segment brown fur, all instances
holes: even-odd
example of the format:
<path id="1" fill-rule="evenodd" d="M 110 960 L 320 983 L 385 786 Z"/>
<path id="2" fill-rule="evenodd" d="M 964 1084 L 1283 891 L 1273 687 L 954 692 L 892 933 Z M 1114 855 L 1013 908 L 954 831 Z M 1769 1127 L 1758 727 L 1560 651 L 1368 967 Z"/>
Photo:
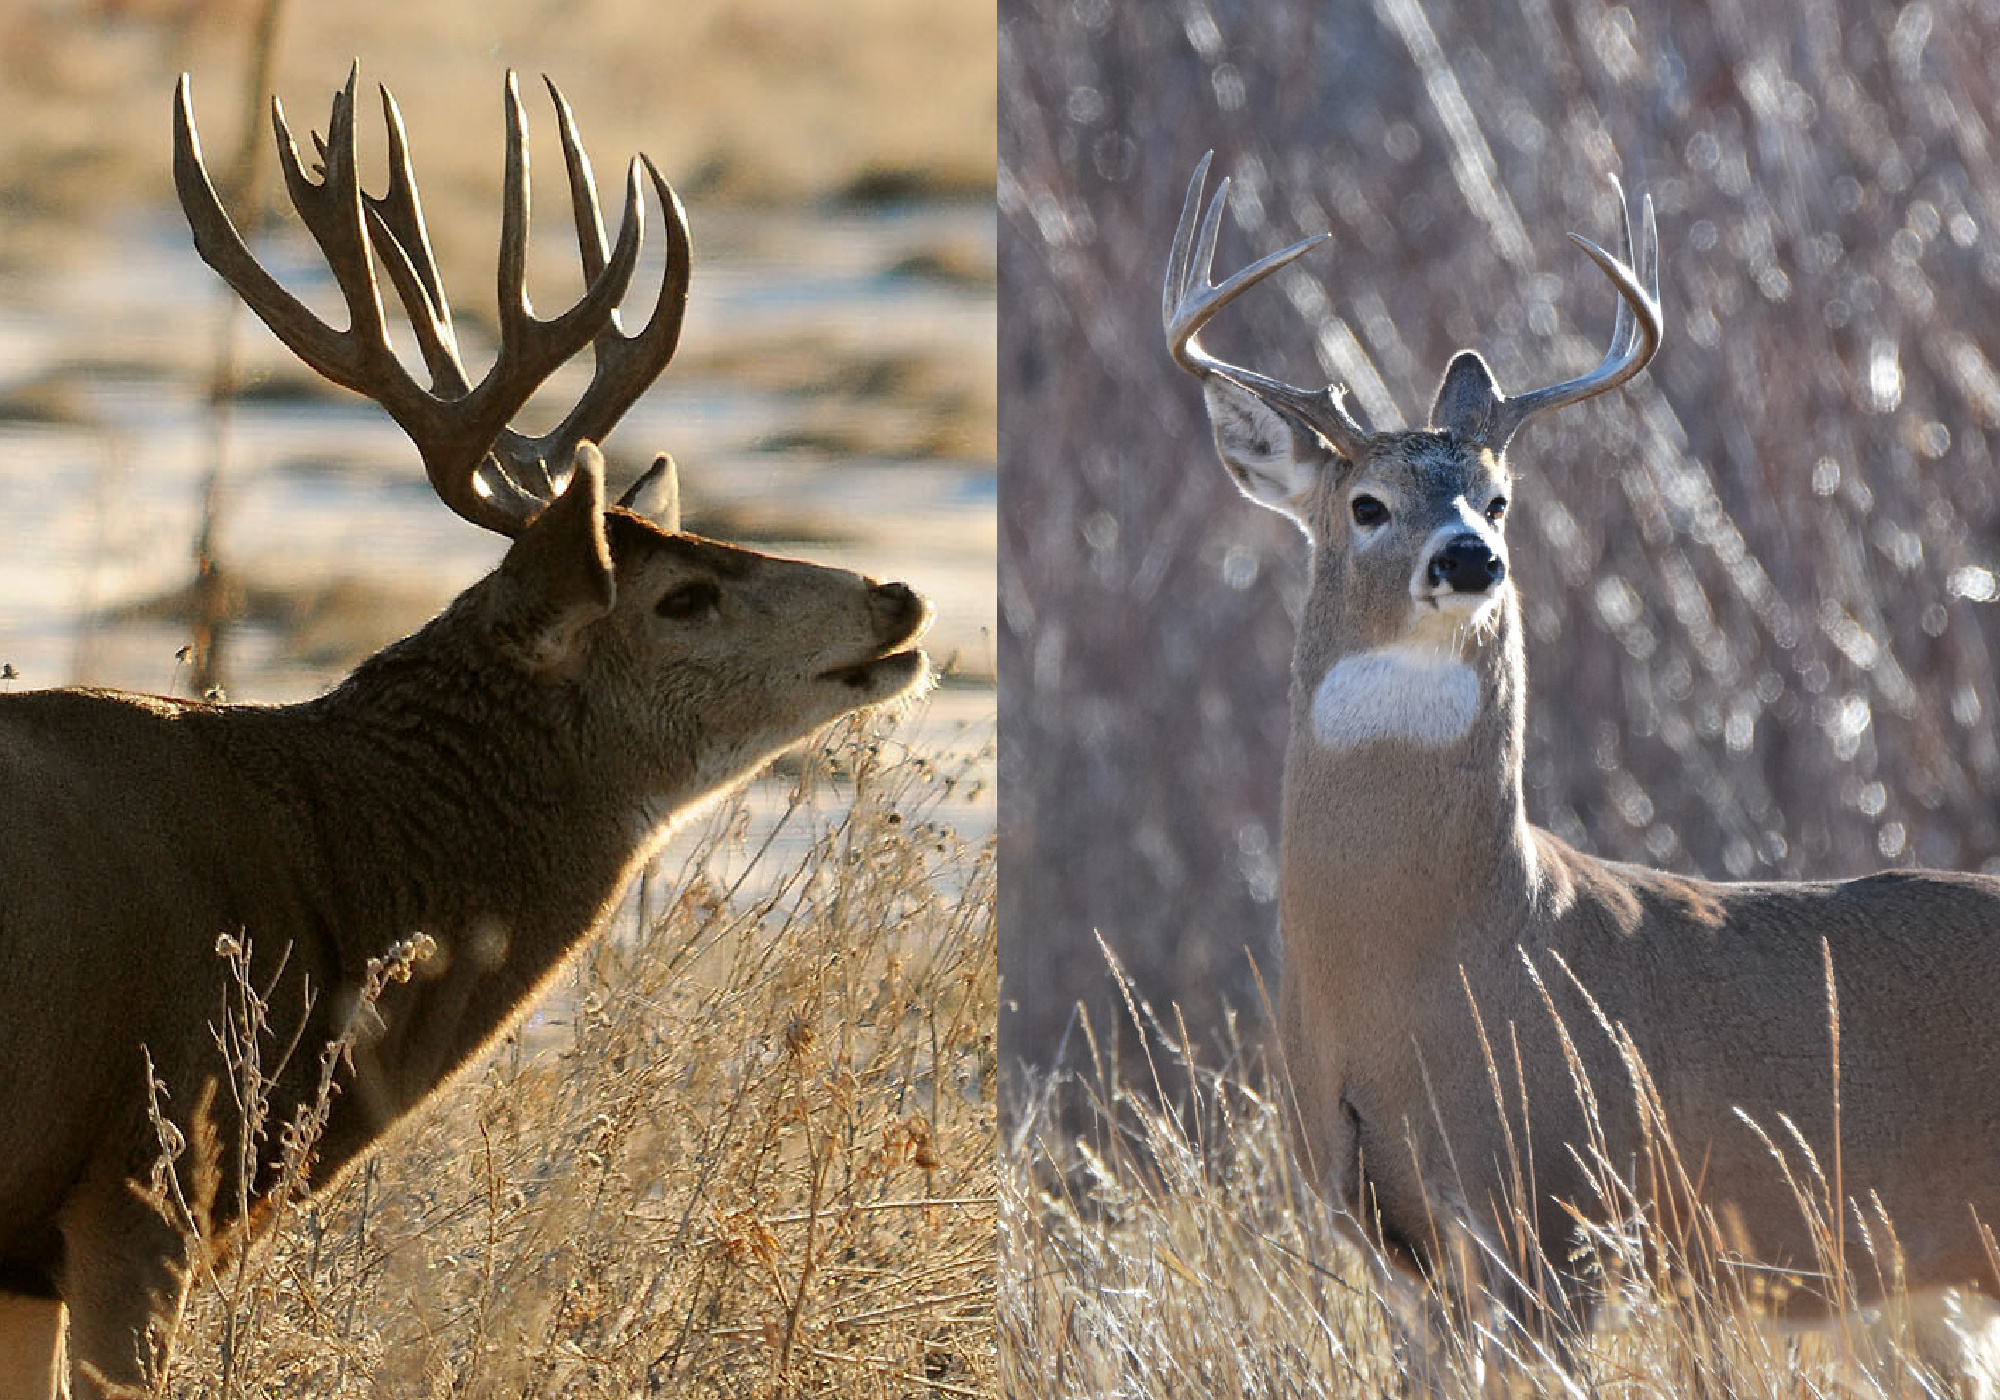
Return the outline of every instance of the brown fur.
<path id="1" fill-rule="evenodd" d="M 129 1188 L 161 1155 L 147 1116 L 146 1055 L 167 1089 L 166 1113 L 191 1141 L 200 1129 L 234 1143 L 227 1091 L 213 1096 L 220 1122 L 196 1124 L 194 1108 L 224 1069 L 211 1027 L 223 1019 L 230 972 L 215 950 L 221 934 L 249 942 L 258 986 L 269 985 L 274 1048 L 298 1042 L 270 1097 L 280 1119 L 314 1098 L 319 1048 L 340 1033 L 370 961 L 417 932 L 437 945 L 406 985 L 391 986 L 340 1084 L 310 1180 L 324 1187 L 523 1015 L 582 940 L 602 922 L 677 812 L 752 773 L 772 755 L 849 711 L 908 691 L 923 675 L 921 654 L 896 653 L 920 631 L 929 610 L 908 588 L 674 534 L 603 502 L 594 449 L 569 492 L 518 538 L 502 565 L 418 633 L 375 656 L 325 697 L 288 707 L 225 706 L 89 690 L 0 696 L 0 983 L 10 999 L 0 1022 L 0 1063 L 11 1065 L 0 1124 L 0 1283 L 67 1304 L 76 1393 L 98 1393 L 84 1366 L 128 1384 L 161 1363 L 142 1339 L 148 1321 L 177 1311 L 190 1268 L 183 1239 Z M 690 581 L 714 586 L 716 605 L 691 617 L 660 616 L 655 606 Z M 228 1240 L 238 1161 L 223 1151 L 216 1228 Z M 271 1187 L 269 1159 L 251 1193 Z"/>
<path id="2" fill-rule="evenodd" d="M 226 216 L 201 163 L 185 75 L 175 95 L 175 176 L 198 251 L 305 362 L 383 403 L 410 435 L 444 504 L 513 541 L 501 565 L 412 637 L 388 647 L 323 698 L 289 707 L 224 706 L 92 690 L 0 696 L 0 1066 L 0 1387 L 0 1394 L 46 1393 L 65 1372 L 76 1400 L 141 1385 L 159 1374 L 194 1267 L 188 1235 L 136 1189 L 162 1157 L 162 1138 L 183 1144 L 201 1247 L 225 1254 L 265 1224 L 282 1181 L 284 1129 L 322 1101 L 324 1047 L 340 1045 L 305 1184 L 323 1189 L 525 1014 L 684 811 L 833 720 L 920 687 L 929 663 L 913 646 L 930 609 L 910 588 L 683 535 L 675 464 L 665 455 L 608 511 L 594 443 L 673 356 L 692 254 L 680 202 L 649 165 L 669 245 L 654 314 L 629 336 L 613 322 L 636 256 L 640 206 L 630 201 L 616 252 L 594 234 L 596 198 L 583 163 L 568 162 L 581 254 L 592 284 L 576 307 L 547 323 L 524 317 L 525 157 L 514 78 L 508 75 L 510 216 L 502 222 L 502 331 L 497 363 L 474 388 L 460 364 L 389 98 L 393 179 L 364 219 L 353 148 L 356 68 L 333 103 L 318 181 L 292 167 L 288 185 L 349 303 L 346 331 L 322 323 L 258 267 Z M 240 977 L 265 1001 L 269 1045 L 256 1049 L 270 1118 L 256 1146 L 245 1146 L 232 1065 L 217 1047 Z M 557 428 L 536 439 L 502 427 L 562 357 L 594 345 L 592 382 Z M 433 382 L 425 391 L 402 369 L 386 335 L 373 268 L 389 262 Z M 421 946 L 411 977 L 385 982 L 375 967 Z M 567 148 L 579 139 L 553 87 Z M 548 469 L 568 464 L 567 486 L 555 494 Z M 281 156 L 298 161 L 279 119 Z"/>

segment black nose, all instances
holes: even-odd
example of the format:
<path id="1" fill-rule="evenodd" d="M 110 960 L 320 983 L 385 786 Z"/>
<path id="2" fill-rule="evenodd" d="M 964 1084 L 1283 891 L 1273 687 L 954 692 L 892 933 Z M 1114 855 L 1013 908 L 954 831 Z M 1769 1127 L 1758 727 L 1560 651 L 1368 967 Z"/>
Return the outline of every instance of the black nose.
<path id="1" fill-rule="evenodd" d="M 1454 593 L 1484 593 L 1505 578 L 1505 563 L 1479 535 L 1465 533 L 1452 537 L 1432 559 L 1428 567 L 1428 576 L 1433 586 L 1444 586 Z"/>

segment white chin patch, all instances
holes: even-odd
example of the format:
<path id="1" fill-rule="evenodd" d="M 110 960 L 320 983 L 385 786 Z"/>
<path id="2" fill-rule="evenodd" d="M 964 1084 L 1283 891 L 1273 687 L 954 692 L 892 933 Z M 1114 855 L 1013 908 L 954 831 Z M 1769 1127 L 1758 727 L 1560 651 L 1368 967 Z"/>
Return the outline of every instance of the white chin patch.
<path id="1" fill-rule="evenodd" d="M 1351 749 L 1373 741 L 1398 740 L 1433 749 L 1458 741 L 1468 733 L 1479 708 L 1480 685 L 1477 673 L 1449 650 L 1430 646 L 1385 648 L 1346 656 L 1329 669 L 1314 695 L 1311 714 L 1313 733 L 1320 744 L 1333 749 Z"/>
<path id="2" fill-rule="evenodd" d="M 1415 596 L 1404 640 L 1406 644 L 1434 645 L 1456 651 L 1467 639 L 1490 631 L 1496 622 L 1500 605 L 1500 592 L 1496 591 L 1477 595 L 1448 592 Z"/>

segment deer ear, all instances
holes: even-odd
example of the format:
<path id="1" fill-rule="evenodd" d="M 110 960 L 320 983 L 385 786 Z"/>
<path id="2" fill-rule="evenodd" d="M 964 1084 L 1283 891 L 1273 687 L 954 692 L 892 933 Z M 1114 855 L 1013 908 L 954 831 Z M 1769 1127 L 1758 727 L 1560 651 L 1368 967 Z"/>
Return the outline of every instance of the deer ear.
<path id="1" fill-rule="evenodd" d="M 1321 435 L 1291 415 L 1223 375 L 1215 372 L 1205 379 L 1204 394 L 1218 453 L 1242 492 L 1254 502 L 1291 517 L 1304 528 L 1305 499 L 1315 483 L 1339 458 Z"/>
<path id="2" fill-rule="evenodd" d="M 604 525 L 603 459 L 596 446 L 586 441 L 576 447 L 570 480 L 565 490 L 515 539 L 496 574 L 497 592 L 493 625 L 501 645 L 535 671 L 557 670 L 575 656 L 577 638 L 584 627 L 609 613 L 615 600 L 615 576 Z"/>
<path id="3" fill-rule="evenodd" d="M 1504 401 L 1483 358 L 1476 351 L 1461 351 L 1450 364 L 1441 382 L 1430 416 L 1431 429 L 1447 432 L 1466 441 L 1484 444 L 1497 451 L 1506 444 L 1489 441 Z"/>
<path id="4" fill-rule="evenodd" d="M 680 496 L 676 466 L 669 454 L 661 453 L 652 466 L 624 492 L 617 504 L 651 521 L 669 533 L 679 533 L 681 528 Z"/>

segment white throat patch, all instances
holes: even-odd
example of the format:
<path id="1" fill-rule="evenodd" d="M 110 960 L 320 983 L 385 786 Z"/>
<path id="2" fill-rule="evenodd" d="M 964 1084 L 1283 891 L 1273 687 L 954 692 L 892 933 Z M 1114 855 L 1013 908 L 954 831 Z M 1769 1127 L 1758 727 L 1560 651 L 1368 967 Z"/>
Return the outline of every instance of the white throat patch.
<path id="1" fill-rule="evenodd" d="M 1480 685 L 1477 673 L 1450 650 L 1429 646 L 1393 646 L 1343 657 L 1330 668 L 1314 694 L 1311 713 L 1313 733 L 1321 744 L 1331 749 L 1350 749 L 1377 740 L 1398 740 L 1433 749 L 1457 741 L 1468 733 L 1480 705 Z"/>

